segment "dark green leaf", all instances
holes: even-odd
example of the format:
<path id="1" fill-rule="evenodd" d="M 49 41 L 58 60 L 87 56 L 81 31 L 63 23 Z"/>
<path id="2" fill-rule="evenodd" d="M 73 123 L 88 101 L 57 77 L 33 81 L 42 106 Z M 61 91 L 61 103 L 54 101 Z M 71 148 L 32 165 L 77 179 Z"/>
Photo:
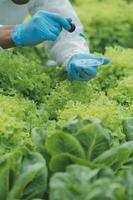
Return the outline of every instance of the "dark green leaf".
<path id="1" fill-rule="evenodd" d="M 111 141 L 110 136 L 108 129 L 103 128 L 100 123 L 96 121 L 96 122 L 93 123 L 88 125 L 81 129 L 78 135 L 76 136 L 78 140 L 79 140 L 83 147 L 86 153 L 87 158 L 88 160 L 92 160 L 96 158 L 98 156 L 105 151 L 109 149 Z"/>
<path id="2" fill-rule="evenodd" d="M 50 162 L 50 167 L 51 171 L 56 172 L 61 171 L 65 171 L 66 167 L 69 165 L 74 164 L 78 164 L 86 166 L 91 166 L 91 164 L 85 160 L 79 158 L 68 153 L 62 153 L 58 154 L 52 157 L 51 161 Z"/>
<path id="3" fill-rule="evenodd" d="M 9 191 L 9 164 L 7 159 L 5 158 L 6 159 L 2 158 L 4 159 L 0 159 L 0 200 L 5 200 Z"/>
<path id="4" fill-rule="evenodd" d="M 20 174 L 16 180 L 14 185 L 8 196 L 7 200 L 21 199 L 30 200 L 34 198 L 42 198 L 43 195 L 46 189 L 47 183 L 47 170 L 45 161 L 42 156 L 38 153 L 32 153 L 32 154 L 24 158 L 23 162 L 22 163 L 22 168 L 20 172 Z"/>
<path id="5" fill-rule="evenodd" d="M 38 151 L 44 155 L 45 155 L 44 146 L 47 135 L 45 130 L 44 127 L 36 127 L 38 128 L 34 128 L 32 131 L 32 137 L 33 141 L 36 146 L 37 150 Z"/>
<path id="6" fill-rule="evenodd" d="M 125 134 L 128 141 L 133 140 L 133 118 L 125 118 L 123 121 L 123 129 Z"/>
<path id="7" fill-rule="evenodd" d="M 94 160 L 94 163 L 99 165 L 103 167 L 111 167 L 116 170 L 120 168 L 124 163 L 128 161 L 129 158 L 133 151 L 133 142 L 128 142 L 120 146 L 116 147 L 112 147 L 110 150 L 106 151 Z"/>
<path id="8" fill-rule="evenodd" d="M 81 158 L 85 158 L 85 154 L 83 149 L 78 140 L 73 136 L 68 134 L 62 133 L 55 133 L 46 140 L 46 147 L 47 151 L 52 155 L 54 155 L 64 152 L 69 153 L 76 156 Z"/>
<path id="9" fill-rule="evenodd" d="M 90 170 L 90 168 L 83 166 L 75 165 L 73 165 L 68 167 L 65 173 L 57 173 L 51 178 L 50 183 L 50 200 L 82 200 L 80 199 L 84 200 L 86 195 L 87 195 L 88 191 L 89 184 L 91 179 L 92 179 L 97 175 L 98 171 L 99 170 L 93 170 L 95 171 Z"/>

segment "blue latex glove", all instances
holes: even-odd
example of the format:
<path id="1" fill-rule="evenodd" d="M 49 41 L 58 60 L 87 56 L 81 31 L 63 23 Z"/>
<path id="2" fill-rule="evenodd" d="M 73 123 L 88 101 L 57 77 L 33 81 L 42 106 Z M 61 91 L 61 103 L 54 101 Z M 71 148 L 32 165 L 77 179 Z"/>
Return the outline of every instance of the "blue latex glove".
<path id="1" fill-rule="evenodd" d="M 63 28 L 68 31 L 71 29 L 71 25 L 72 19 L 70 18 L 66 18 L 58 14 L 49 12 L 42 11 L 38 11 L 31 19 L 27 24 L 20 24 L 16 25 L 11 35 L 11 37 L 16 46 L 20 47 L 25 46 L 35 45 L 47 40 L 55 41 L 57 39 Z"/>
<path id="2" fill-rule="evenodd" d="M 77 80 L 84 81 L 89 80 L 95 77 L 97 73 L 98 66 L 102 65 L 107 64 L 109 63 L 109 59 L 100 57 L 90 54 L 79 54 L 81 55 L 76 55 L 71 58 L 68 63 L 67 68 L 68 75 L 69 79 L 73 80 Z"/>

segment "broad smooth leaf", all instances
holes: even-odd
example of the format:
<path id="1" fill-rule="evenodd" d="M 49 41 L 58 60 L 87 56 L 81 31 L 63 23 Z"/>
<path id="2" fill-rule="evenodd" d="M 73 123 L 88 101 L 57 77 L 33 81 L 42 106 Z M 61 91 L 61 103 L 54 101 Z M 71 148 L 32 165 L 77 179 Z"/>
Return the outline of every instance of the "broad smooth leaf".
<path id="1" fill-rule="evenodd" d="M 51 171 L 55 172 L 64 171 L 65 171 L 66 167 L 69 165 L 74 164 L 78 164 L 86 166 L 91 166 L 91 164 L 85 160 L 83 159 L 81 159 L 68 153 L 61 153 L 59 154 L 58 154 L 52 157 L 51 161 L 50 162 L 50 167 Z"/>
<path id="2" fill-rule="evenodd" d="M 94 160 L 94 164 L 97 164 L 102 167 L 111 167 L 115 170 L 119 169 L 124 163 L 128 161 L 129 158 L 133 151 L 133 142 L 127 142 L 120 146 L 116 147 L 112 147 L 110 150 L 106 151 Z"/>
<path id="3" fill-rule="evenodd" d="M 69 153 L 80 158 L 85 158 L 85 154 L 83 149 L 78 140 L 73 136 L 66 133 L 62 133 L 62 132 L 60 133 L 56 133 L 49 137 L 46 141 L 46 148 L 48 152 L 52 155 L 60 154 L 60 153 L 64 152 Z"/>
<path id="4" fill-rule="evenodd" d="M 123 121 L 123 129 L 127 139 L 129 141 L 133 140 L 133 118 L 125 118 Z"/>
<path id="5" fill-rule="evenodd" d="M 92 160 L 99 156 L 100 154 L 109 149 L 110 145 L 110 135 L 108 129 L 103 128 L 100 123 L 96 121 L 96 122 L 93 123 L 88 125 L 81 129 L 78 135 L 76 136 L 79 141 L 83 147 L 86 153 L 87 158 L 88 160 Z"/>
<path id="6" fill-rule="evenodd" d="M 26 157 L 25 156 L 22 163 L 22 167 L 19 175 L 16 180 L 14 185 L 11 190 L 7 198 L 7 200 L 21 199 L 30 200 L 36 198 L 42 198 L 43 195 L 46 189 L 47 183 L 47 170 L 45 161 L 43 157 L 38 153 L 32 153 Z"/>
<path id="7" fill-rule="evenodd" d="M 73 118 L 69 121 L 68 122 L 63 128 L 63 131 L 71 133 L 74 135 L 76 135 L 79 131 L 79 130 L 85 126 L 86 125 L 92 123 L 89 119 L 87 119 L 81 120 L 80 117 L 77 117 Z"/>
<path id="8" fill-rule="evenodd" d="M 132 200 L 133 198 L 133 165 L 131 165 L 131 168 L 126 170 L 125 172 L 124 170 L 124 177 L 123 175 L 124 184 L 126 187 L 126 196 L 125 200 Z"/>
<path id="9" fill-rule="evenodd" d="M 87 195 L 90 181 L 96 176 L 99 170 L 92 170 L 89 168 L 84 166 L 76 165 L 72 165 L 68 167 L 65 173 L 57 173 L 51 178 L 50 183 L 50 200 L 82 200 L 86 199 L 84 197 Z"/>
<path id="10" fill-rule="evenodd" d="M 0 161 L 0 200 L 5 200 L 9 191 L 9 164 L 7 159 L 1 158 Z"/>
<path id="11" fill-rule="evenodd" d="M 117 179 L 115 181 L 115 178 L 102 177 L 102 178 L 95 180 L 91 185 L 88 191 L 88 194 L 86 198 L 84 199 L 87 200 L 125 200 L 126 194 L 126 187 L 124 186 L 120 183 L 119 183 Z M 106 191 L 105 189 L 106 187 Z"/>
<path id="12" fill-rule="evenodd" d="M 47 135 L 45 130 L 44 127 L 35 127 L 37 128 L 33 128 L 32 133 L 31 133 L 33 141 L 36 146 L 38 152 L 39 152 L 43 155 L 45 155 L 45 152 L 44 147 Z"/>

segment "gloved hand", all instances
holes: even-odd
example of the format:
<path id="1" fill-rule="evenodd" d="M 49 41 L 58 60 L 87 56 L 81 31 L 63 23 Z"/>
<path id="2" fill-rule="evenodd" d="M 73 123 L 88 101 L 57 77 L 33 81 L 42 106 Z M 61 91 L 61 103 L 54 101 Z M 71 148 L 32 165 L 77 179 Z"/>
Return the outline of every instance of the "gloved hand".
<path id="1" fill-rule="evenodd" d="M 58 37 L 62 30 L 62 28 L 66 29 L 68 32 L 71 28 L 71 24 L 72 20 L 71 18 L 66 18 L 58 14 L 49 12 L 42 11 L 38 11 L 31 19 L 27 24 L 20 24 L 16 25 L 11 35 L 11 37 L 16 46 L 20 47 L 25 46 L 35 45 L 47 40 L 55 41 Z"/>
<path id="2" fill-rule="evenodd" d="M 67 71 L 69 79 L 73 80 L 77 80 L 84 81 L 89 80 L 95 77 L 97 73 L 98 66 L 102 65 L 107 64 L 109 63 L 109 59 L 101 57 L 96 56 L 91 54 L 79 54 L 81 55 L 76 55 L 71 58 L 68 63 L 67 67 Z"/>

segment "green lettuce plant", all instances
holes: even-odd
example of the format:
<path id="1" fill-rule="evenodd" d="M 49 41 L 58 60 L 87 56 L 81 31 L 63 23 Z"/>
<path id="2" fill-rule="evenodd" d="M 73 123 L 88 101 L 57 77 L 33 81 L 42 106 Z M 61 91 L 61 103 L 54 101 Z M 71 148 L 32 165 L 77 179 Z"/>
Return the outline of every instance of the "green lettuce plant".
<path id="1" fill-rule="evenodd" d="M 98 168 L 93 170 L 87 167 L 78 165 L 72 165 L 68 167 L 67 168 L 66 172 L 62 173 L 57 173 L 51 178 L 50 185 L 50 200 L 68 200 L 72 199 L 79 200 L 81 199 L 86 200 L 98 200 L 102 199 L 107 200 L 124 200 L 126 196 L 126 187 L 120 183 L 119 177 L 115 177 L 115 175 L 112 170 L 107 170 L 100 172 Z M 104 175 L 100 176 L 100 173 Z M 105 189 L 106 186 L 106 191 Z"/>

